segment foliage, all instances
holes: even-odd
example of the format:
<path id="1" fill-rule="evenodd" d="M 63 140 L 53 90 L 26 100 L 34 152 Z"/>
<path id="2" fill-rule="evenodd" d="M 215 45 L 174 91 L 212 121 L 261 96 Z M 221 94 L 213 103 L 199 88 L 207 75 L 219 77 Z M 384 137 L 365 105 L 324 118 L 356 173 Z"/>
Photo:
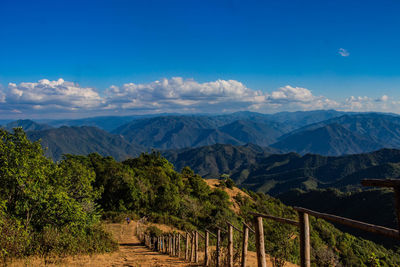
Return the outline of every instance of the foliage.
<path id="1" fill-rule="evenodd" d="M 99 214 L 96 208 L 95 200 L 99 197 L 99 192 L 92 187 L 95 177 L 93 171 L 87 168 L 78 161 L 71 157 L 66 157 L 57 165 L 45 157 L 39 142 L 30 142 L 21 128 L 16 128 L 13 134 L 1 129 L 0 130 L 0 232 L 2 237 L 0 242 L 1 254 L 3 260 L 14 257 L 20 257 L 33 254 L 48 255 L 53 253 L 58 254 L 64 254 L 101 251 L 109 251 L 115 249 L 115 244 L 103 229 L 97 227 L 99 220 Z"/>
<path id="2" fill-rule="evenodd" d="M 54 163 L 45 157 L 39 143 L 28 141 L 22 129 L 15 129 L 13 134 L 0 129 L 0 235 L 0 255 L 3 260 L 10 258 L 36 254 L 47 257 L 81 253 L 108 252 L 116 249 L 116 244 L 99 224 L 101 211 L 104 217 L 116 222 L 128 216 L 135 218 L 146 216 L 149 220 L 171 224 L 188 231 L 198 228 L 211 228 L 216 225 L 225 228 L 227 220 L 238 226 L 242 221 L 249 223 L 254 219 L 250 212 L 256 211 L 290 219 L 297 219 L 296 212 L 276 199 L 265 194 L 246 191 L 249 197 L 238 194 L 234 198 L 241 208 L 238 215 L 232 211 L 230 198 L 222 188 L 211 189 L 205 181 L 188 167 L 184 167 L 180 173 L 158 152 L 145 153 L 136 158 L 118 162 L 111 157 L 103 157 L 97 154 L 82 156 L 65 155 L 60 162 Z M 347 266 L 395 266 L 400 264 L 400 255 L 374 243 L 342 232 L 327 222 L 310 217 L 311 229 L 312 263 L 316 266 L 342 265 Z M 276 267 L 282 264 L 284 259 L 295 263 L 299 263 L 299 253 L 298 230 L 294 227 L 264 219 L 266 252 L 274 258 Z M 250 235 L 249 250 L 254 250 L 254 235 Z M 147 228 L 155 236 L 160 235 L 160 230 L 155 228 Z M 224 183 L 226 187 L 234 187 L 233 182 L 226 179 Z"/>
<path id="3" fill-rule="evenodd" d="M 158 237 L 162 235 L 163 233 L 164 232 L 157 227 L 155 226 L 148 226 L 146 229 L 146 233 L 152 237 Z"/>
<path id="4" fill-rule="evenodd" d="M 396 266 L 400 265 L 400 255 L 395 252 L 375 243 L 342 232 L 329 223 L 323 220 L 310 217 L 310 234 L 312 251 L 311 258 L 313 266 L 371 266 L 371 262 L 379 262 L 380 266 Z M 299 243 L 298 238 L 299 234 L 297 228 L 279 223 L 264 218 L 264 228 L 266 252 L 278 259 L 285 259 L 291 262 L 299 263 Z M 262 193 L 256 193 L 247 191 L 255 202 L 252 202 L 245 198 L 235 197 L 241 204 L 240 215 L 247 221 L 251 221 L 252 217 L 248 211 L 256 211 L 273 215 L 285 218 L 297 220 L 297 213 L 291 208 L 286 206 L 276 199 Z"/>

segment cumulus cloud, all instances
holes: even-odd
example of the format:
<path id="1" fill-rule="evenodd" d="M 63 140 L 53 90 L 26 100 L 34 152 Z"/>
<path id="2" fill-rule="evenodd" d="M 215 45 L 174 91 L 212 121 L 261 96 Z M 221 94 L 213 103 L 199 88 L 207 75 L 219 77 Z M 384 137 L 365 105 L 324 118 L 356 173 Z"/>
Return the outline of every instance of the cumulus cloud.
<path id="1" fill-rule="evenodd" d="M 339 48 L 338 53 L 340 56 L 344 57 L 348 57 L 350 54 L 347 50 L 343 48 Z"/>
<path id="2" fill-rule="evenodd" d="M 335 101 L 322 96 L 317 96 L 313 95 L 309 89 L 300 87 L 293 87 L 288 85 L 283 87 L 282 87 L 277 90 L 272 92 L 268 97 L 269 104 L 276 107 L 284 107 L 288 109 L 293 109 L 300 108 L 304 110 L 317 109 L 324 109 L 335 108 L 340 105 Z"/>
<path id="3" fill-rule="evenodd" d="M 289 102 L 287 101 L 305 102 L 309 102 L 315 100 L 315 96 L 312 95 L 311 91 L 305 88 L 299 87 L 294 87 L 287 85 L 287 86 L 279 88 L 277 91 L 273 91 L 269 98 L 270 100 L 275 101 L 282 101 Z"/>
<path id="4" fill-rule="evenodd" d="M 28 117 L 33 114 L 43 117 L 51 117 L 58 112 L 61 117 L 68 117 L 68 114 L 76 114 L 81 117 L 86 116 L 118 114 L 175 112 L 182 113 L 212 113 L 231 112 L 246 110 L 268 113 L 282 111 L 325 109 L 333 109 L 355 111 L 390 111 L 399 110 L 399 104 L 386 95 L 376 98 L 372 98 L 364 96 L 352 96 L 340 101 L 336 101 L 323 96 L 313 94 L 311 90 L 307 88 L 288 85 L 272 90 L 265 91 L 250 89 L 241 82 L 234 80 L 219 80 L 208 82 L 199 82 L 192 79 L 186 79 L 179 77 L 168 79 L 162 79 L 148 83 L 128 83 L 121 85 L 113 85 L 103 92 L 99 92 L 91 87 L 83 87 L 78 84 L 60 79 L 53 81 L 45 79 L 36 82 L 10 83 L 6 89 L 0 88 L 0 114 L 10 114 L 10 117 L 20 114 Z"/>
<path id="5" fill-rule="evenodd" d="M 366 96 L 350 96 L 341 104 L 340 109 L 346 111 L 372 111 L 395 112 L 399 112 L 400 104 L 398 101 L 393 101 L 390 97 L 386 95 L 382 95 L 382 96 L 377 98 L 373 98 Z"/>
<path id="6" fill-rule="evenodd" d="M 176 77 L 169 79 L 164 79 L 144 84 L 127 83 L 121 86 L 111 86 L 107 92 L 107 101 L 111 106 L 118 107 L 125 109 L 162 109 L 169 111 L 181 107 L 190 107 L 202 112 L 201 108 L 208 107 L 221 110 L 221 104 L 228 105 L 223 108 L 228 108 L 234 105 L 238 108 L 247 106 L 252 103 L 265 101 L 266 95 L 259 91 L 252 90 L 248 88 L 240 82 L 233 80 L 219 80 L 211 82 L 200 83 L 192 79 L 184 79 L 180 77 Z"/>
<path id="7" fill-rule="evenodd" d="M 35 83 L 33 82 L 24 82 L 19 84 L 11 83 L 8 84 L 8 91 L 6 97 L 8 104 L 13 104 L 18 106 L 22 106 L 35 108 L 39 108 L 42 106 L 65 109 L 83 109 L 99 107 L 103 103 L 103 99 L 100 96 L 93 88 L 85 87 L 81 87 L 77 84 L 59 79 L 56 81 L 50 81 L 46 79 L 42 79 Z"/>

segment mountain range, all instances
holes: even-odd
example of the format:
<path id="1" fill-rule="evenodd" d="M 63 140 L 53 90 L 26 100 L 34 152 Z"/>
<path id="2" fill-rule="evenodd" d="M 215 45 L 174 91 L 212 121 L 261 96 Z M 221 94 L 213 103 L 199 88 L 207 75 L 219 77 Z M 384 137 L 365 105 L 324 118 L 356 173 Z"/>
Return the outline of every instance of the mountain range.
<path id="1" fill-rule="evenodd" d="M 285 112 L 274 114 L 263 114 L 251 112 L 242 112 L 220 115 L 190 115 L 168 114 L 141 116 L 111 117 L 99 117 L 74 120 L 53 120 L 41 121 L 23 120 L 3 122 L 3 128 L 9 131 L 16 127 L 22 127 L 31 141 L 39 140 L 46 151 L 46 155 L 56 161 L 61 159 L 63 154 L 81 154 L 98 153 L 104 156 L 111 156 L 120 161 L 154 149 L 159 150 L 180 171 L 183 167 L 188 166 L 205 178 L 215 178 L 228 175 L 238 186 L 260 192 L 267 193 L 280 199 L 286 204 L 295 205 L 390 227 L 397 226 L 393 210 L 392 192 L 385 190 L 369 190 L 361 187 L 360 180 L 367 178 L 400 178 L 400 117 L 394 114 L 372 113 L 352 113 L 329 110 L 325 111 L 295 112 Z M 374 238 L 348 229 L 342 229 L 367 238 Z M 397 245 L 384 240 L 376 239 L 380 243 L 391 246 Z M 372 210 L 377 217 L 370 216 Z"/>
<path id="2" fill-rule="evenodd" d="M 217 144 L 228 144 L 236 146 L 244 146 L 248 144 L 253 144 L 278 153 L 295 152 L 302 155 L 309 153 L 333 156 L 371 152 L 384 148 L 400 148 L 400 117 L 392 114 L 374 113 L 349 113 L 330 110 L 301 112 L 285 112 L 273 114 L 265 114 L 250 112 L 242 112 L 220 115 L 173 115 L 169 114 L 157 115 L 114 117 L 99 117 L 74 120 L 47 120 L 40 123 L 29 120 L 22 120 L 11 122 L 3 126 L 7 131 L 17 126 L 23 127 L 36 140 L 42 138 L 48 148 L 48 154 L 57 160 L 61 154 L 70 152 L 82 154 L 92 151 L 115 156 L 119 159 L 135 155 L 139 152 L 148 151 L 152 149 L 167 150 L 195 148 Z M 72 141 L 66 143 L 64 131 L 74 132 L 79 131 L 78 135 L 71 135 L 81 138 L 79 146 L 75 148 Z M 108 149 L 116 143 L 120 143 L 123 148 Z M 86 129 L 77 130 L 82 127 L 92 127 L 90 135 Z M 71 148 L 67 149 L 67 144 L 71 144 Z M 48 134 L 53 131 L 58 135 Z M 59 127 L 64 124 L 69 127 Z M 136 149 L 127 148 L 131 146 Z"/>
<path id="3" fill-rule="evenodd" d="M 137 156 L 146 149 L 131 142 L 127 142 L 123 137 L 117 135 L 113 135 L 105 131 L 98 128 L 89 126 L 75 127 L 61 126 L 63 127 L 36 131 L 28 131 L 27 134 L 29 139 L 33 141 L 41 140 L 41 143 L 45 150 L 45 154 L 49 157 L 55 160 L 60 160 L 63 154 L 67 154 L 86 155 L 90 153 L 98 153 L 104 156 L 111 156 L 118 160 L 123 160 L 132 157 Z"/>
<path id="4" fill-rule="evenodd" d="M 215 178 L 222 174 L 228 174 L 239 186 L 276 196 L 294 189 L 301 189 L 306 191 L 314 189 L 320 189 L 332 187 L 345 191 L 361 188 L 360 181 L 366 178 L 400 178 L 400 149 L 382 149 L 374 152 L 333 157 L 313 154 L 301 155 L 293 152 L 285 154 L 273 154 L 269 151 L 257 146 L 234 147 L 230 145 L 214 145 L 205 147 L 164 153 L 165 157 L 173 163 L 178 169 L 188 165 L 196 172 L 207 178 Z"/>

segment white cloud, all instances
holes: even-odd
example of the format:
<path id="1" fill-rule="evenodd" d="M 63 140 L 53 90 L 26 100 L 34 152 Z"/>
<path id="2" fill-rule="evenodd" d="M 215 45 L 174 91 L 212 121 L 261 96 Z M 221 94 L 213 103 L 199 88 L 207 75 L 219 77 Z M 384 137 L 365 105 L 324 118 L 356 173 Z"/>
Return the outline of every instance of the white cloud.
<path id="1" fill-rule="evenodd" d="M 163 113 L 167 112 L 188 113 L 210 113 L 233 112 L 243 110 L 247 110 L 268 113 L 282 111 L 325 109 L 334 109 L 352 111 L 375 111 L 396 112 L 400 111 L 400 103 L 386 95 L 376 98 L 372 98 L 365 96 L 351 96 L 339 102 L 320 95 L 314 95 L 310 89 L 288 85 L 269 91 L 252 90 L 237 80 L 219 80 L 201 83 L 191 79 L 184 79 L 180 77 L 175 77 L 170 79 L 163 79 L 148 83 L 127 83 L 120 86 L 112 85 L 102 94 L 91 87 L 82 87 L 78 84 L 61 79 L 54 81 L 44 79 L 37 82 L 9 83 L 7 90 L 0 87 L 0 115 L 9 114 L 10 118 L 15 114 L 28 117 L 33 114 L 42 117 L 51 117 L 58 113 L 60 117 L 68 117 L 70 113 L 80 117 L 87 116 L 117 114 L 121 115 L 135 113 Z"/>
<path id="2" fill-rule="evenodd" d="M 338 53 L 340 56 L 344 57 L 348 57 L 350 54 L 347 50 L 343 48 L 339 48 Z"/>
<path id="3" fill-rule="evenodd" d="M 373 98 L 366 96 L 356 96 L 358 97 L 352 96 L 348 97 L 340 107 L 341 110 L 350 111 L 371 111 L 394 112 L 400 112 L 400 102 L 396 101 L 391 101 L 391 97 L 385 95 L 381 95 L 383 96 L 377 98 Z"/>
<path id="4" fill-rule="evenodd" d="M 293 87 L 289 85 L 288 85 L 278 89 L 277 91 L 273 91 L 270 96 L 269 99 L 273 101 L 288 101 L 305 102 L 309 102 L 315 100 L 315 96 L 312 95 L 311 91 L 305 88 L 299 87 Z"/>
<path id="5" fill-rule="evenodd" d="M 240 82 L 233 80 L 219 80 L 211 82 L 200 83 L 192 79 L 184 79 L 180 77 L 175 77 L 170 79 L 166 79 L 144 84 L 127 83 L 120 87 L 116 86 L 111 86 L 107 92 L 107 102 L 114 106 L 119 106 L 123 109 L 162 109 L 166 111 L 173 111 L 185 107 L 189 107 L 202 112 L 206 111 L 207 107 L 220 112 L 222 109 L 222 105 L 227 105 L 223 108 L 233 108 L 238 109 L 247 107 L 252 103 L 265 101 L 266 95 L 259 91 L 255 91 L 248 88 Z"/>
<path id="6" fill-rule="evenodd" d="M 88 87 L 81 87 L 77 84 L 59 79 L 56 81 L 50 81 L 46 79 L 42 79 L 37 82 L 23 82 L 19 84 L 11 83 L 8 84 L 8 91 L 6 94 L 6 102 L 10 105 L 14 105 L 23 109 L 42 109 L 42 107 L 57 109 L 68 109 L 72 110 L 77 109 L 88 109 L 100 107 L 104 101 L 103 99 L 95 89 Z"/>
<path id="7" fill-rule="evenodd" d="M 375 101 L 382 102 L 387 102 L 389 99 L 390 98 L 386 95 L 384 95 L 382 96 Z"/>
<path id="8" fill-rule="evenodd" d="M 264 92 L 250 89 L 246 87 L 243 83 L 233 80 L 219 80 L 212 82 L 200 83 L 190 79 L 185 79 L 178 77 L 168 79 L 164 79 L 150 83 L 144 84 L 127 83 L 120 87 L 116 86 L 111 86 L 107 92 L 107 102 L 114 107 L 119 107 L 126 110 L 139 110 L 144 109 L 151 110 L 156 109 L 165 112 L 185 110 L 190 106 L 190 111 L 197 112 L 225 112 L 241 110 L 253 110 L 263 112 L 270 112 L 279 109 L 283 109 L 290 110 L 295 109 L 332 108 L 337 106 L 336 102 L 320 96 L 314 96 L 310 90 L 300 87 L 284 86 L 269 94 Z"/>

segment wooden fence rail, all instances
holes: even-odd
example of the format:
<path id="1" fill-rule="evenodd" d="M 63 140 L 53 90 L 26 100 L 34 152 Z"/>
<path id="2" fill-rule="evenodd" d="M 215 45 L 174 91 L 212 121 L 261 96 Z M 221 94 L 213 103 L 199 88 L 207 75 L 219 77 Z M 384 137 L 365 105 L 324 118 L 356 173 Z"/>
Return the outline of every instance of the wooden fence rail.
<path id="1" fill-rule="evenodd" d="M 395 195 L 395 202 L 396 214 L 399 222 L 397 230 L 354 220 L 330 214 L 323 213 L 299 207 L 294 207 L 298 214 L 298 221 L 293 220 L 260 213 L 251 213 L 254 217 L 255 232 L 256 236 L 257 262 L 259 267 L 266 267 L 265 251 L 263 227 L 263 218 L 270 219 L 278 222 L 292 225 L 299 228 L 300 238 L 300 249 L 301 267 L 310 267 L 311 263 L 310 250 L 310 238 L 309 215 L 329 221 L 341 224 L 366 231 L 400 240 L 400 179 L 387 179 L 383 180 L 377 179 L 366 179 L 361 182 L 362 186 L 367 186 L 390 187 L 394 189 Z M 245 254 L 245 248 L 241 254 Z M 242 240 L 246 239 L 245 234 Z"/>

